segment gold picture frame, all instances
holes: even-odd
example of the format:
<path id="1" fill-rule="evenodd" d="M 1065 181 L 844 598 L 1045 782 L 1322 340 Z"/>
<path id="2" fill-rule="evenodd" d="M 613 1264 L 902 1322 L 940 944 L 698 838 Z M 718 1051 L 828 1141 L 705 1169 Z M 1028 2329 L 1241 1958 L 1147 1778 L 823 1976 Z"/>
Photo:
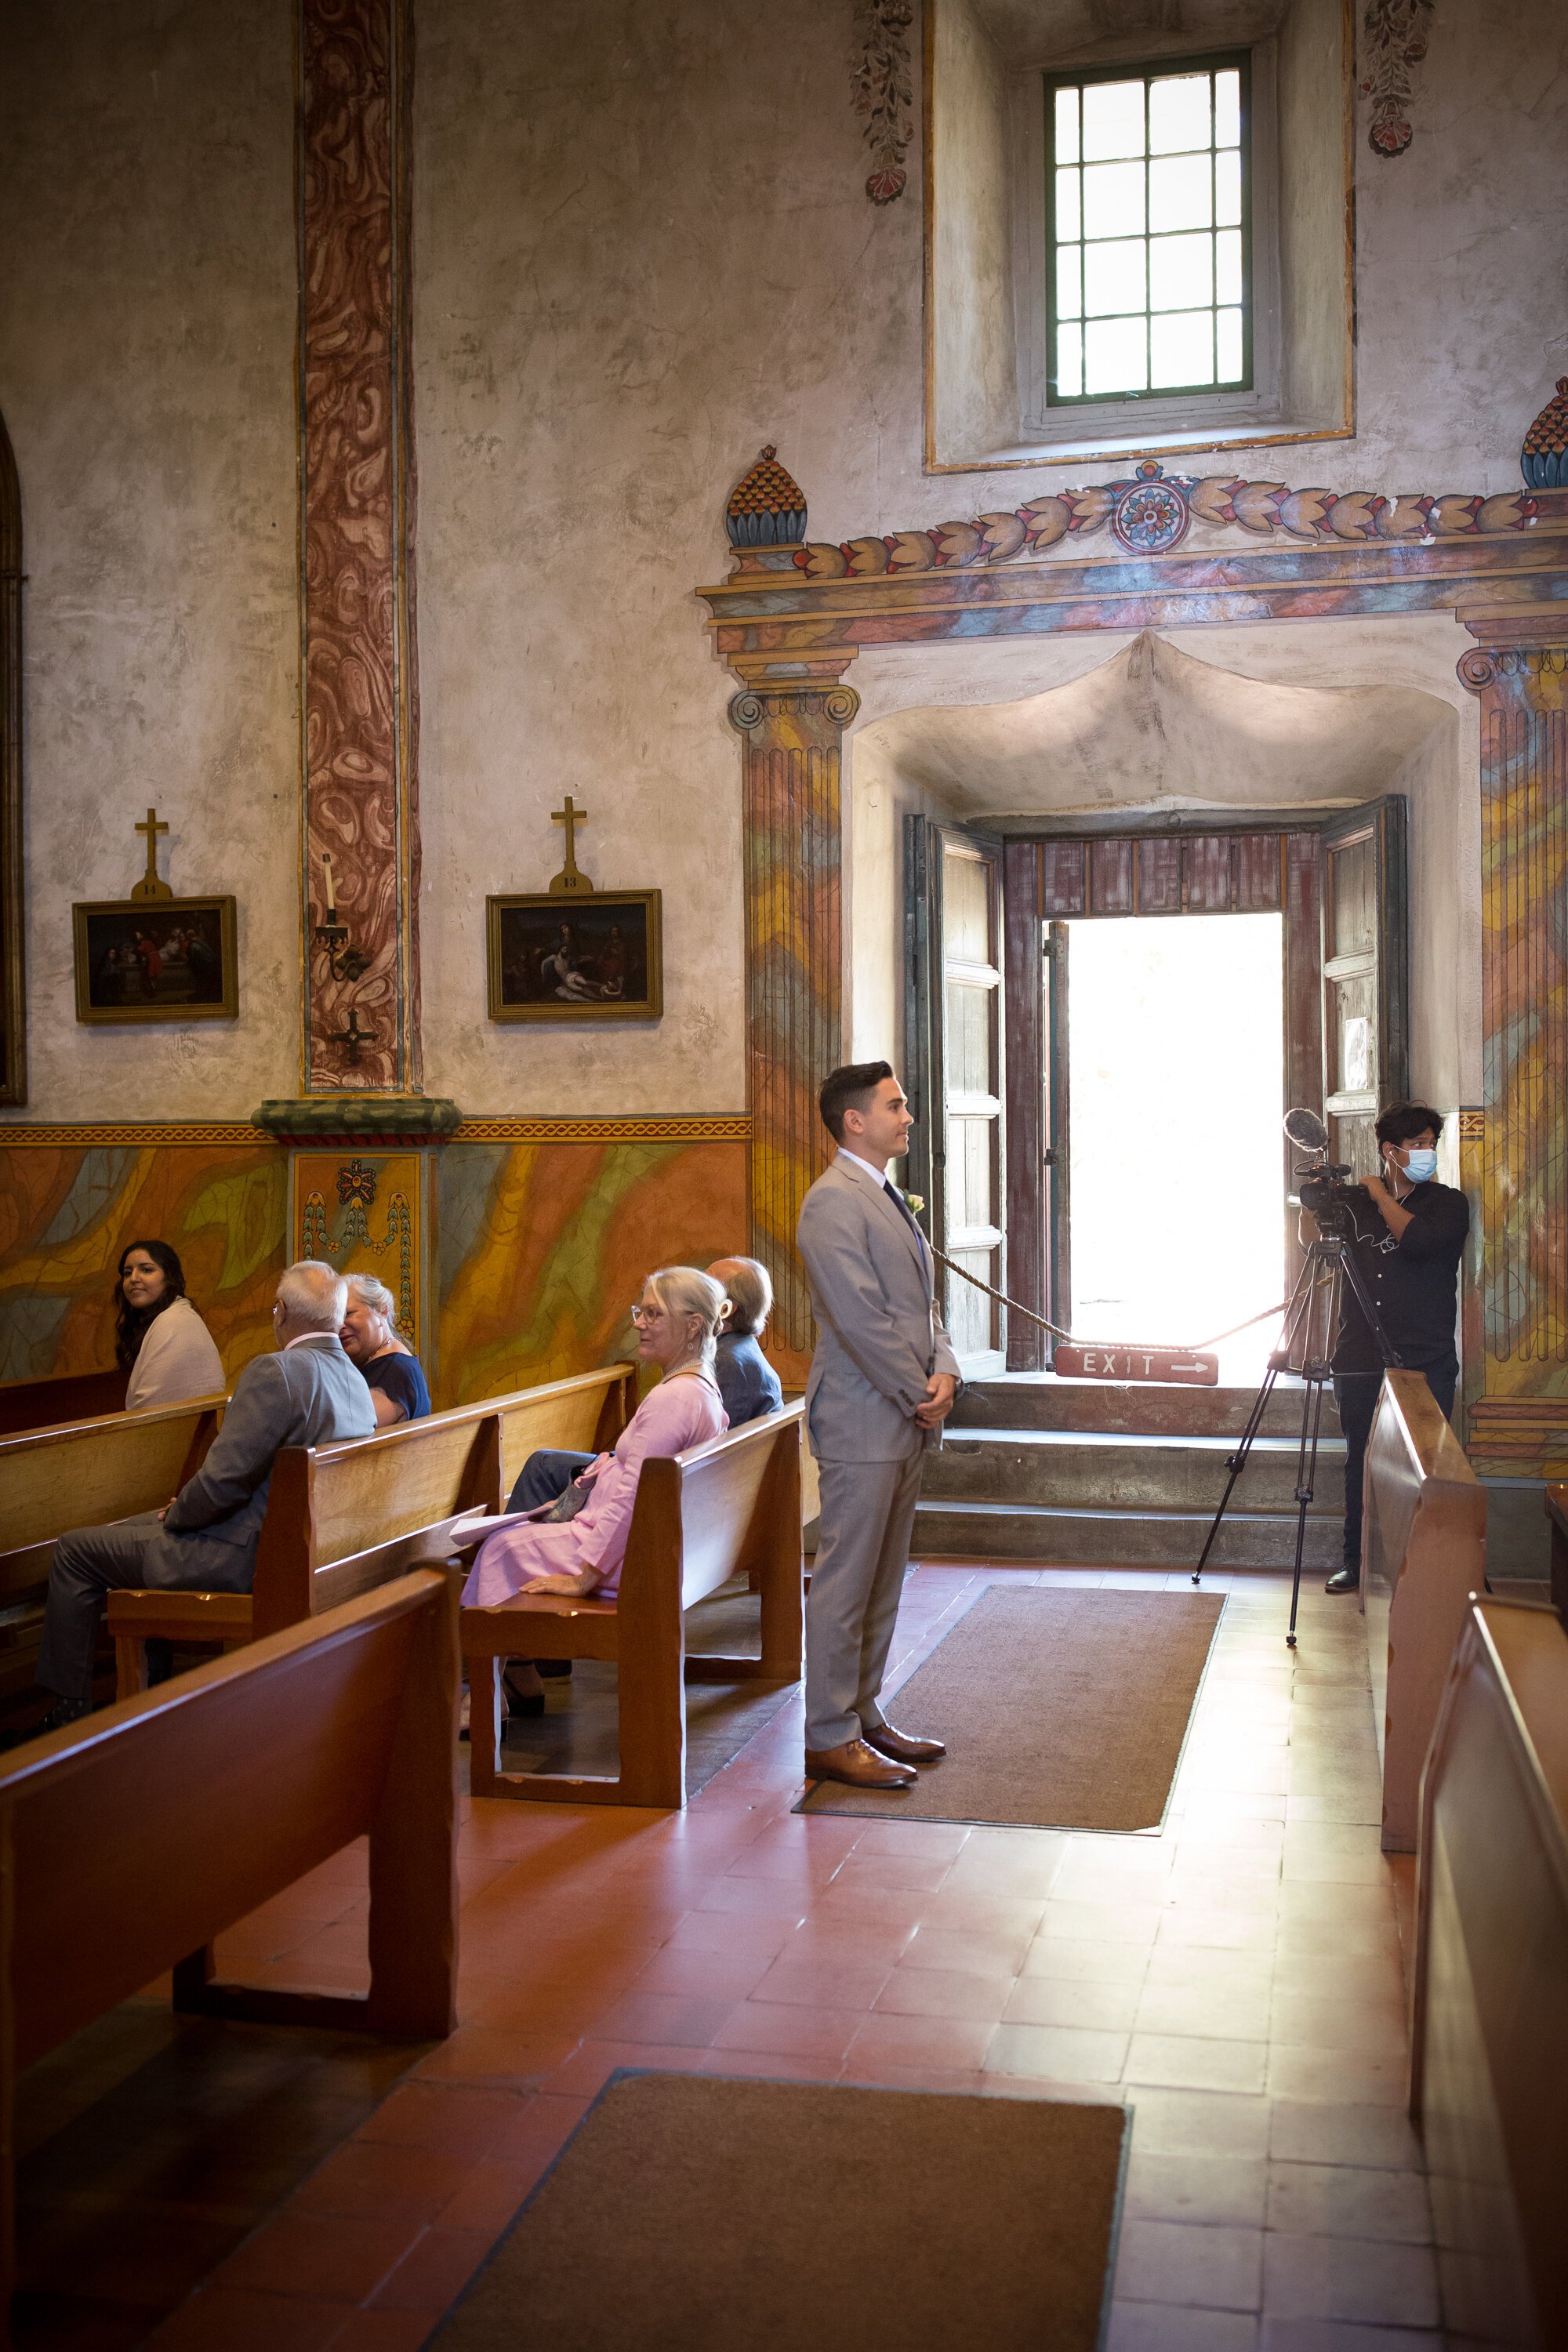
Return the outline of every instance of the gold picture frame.
<path id="1" fill-rule="evenodd" d="M 77 1017 L 83 1024 L 137 1024 L 237 1018 L 237 899 L 226 897 L 165 898 L 76 903 L 72 906 Z"/>
<path id="2" fill-rule="evenodd" d="M 657 1021 L 662 1014 L 661 893 L 654 889 L 507 895 L 487 898 L 488 1004 L 490 1019 L 505 1022 Z"/>

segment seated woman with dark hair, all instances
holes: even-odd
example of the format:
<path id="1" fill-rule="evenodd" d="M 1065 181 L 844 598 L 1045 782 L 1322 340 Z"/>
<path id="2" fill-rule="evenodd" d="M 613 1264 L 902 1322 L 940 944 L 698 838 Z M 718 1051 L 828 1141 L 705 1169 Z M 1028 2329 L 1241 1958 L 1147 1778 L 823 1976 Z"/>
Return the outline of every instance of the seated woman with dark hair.
<path id="1" fill-rule="evenodd" d="M 388 1287 L 372 1276 L 353 1273 L 346 1277 L 347 1303 L 340 1336 L 343 1349 L 369 1385 L 378 1430 L 431 1414 L 431 1400 L 419 1360 L 395 1332 L 395 1299 Z"/>
<path id="2" fill-rule="evenodd" d="M 117 1363 L 130 1374 L 125 1410 L 142 1411 L 226 1392 L 226 1381 L 221 1357 L 201 1317 L 185 1294 L 184 1270 L 175 1250 L 160 1240 L 133 1241 L 121 1254 L 114 1298 L 117 1314 L 115 1349 Z"/>

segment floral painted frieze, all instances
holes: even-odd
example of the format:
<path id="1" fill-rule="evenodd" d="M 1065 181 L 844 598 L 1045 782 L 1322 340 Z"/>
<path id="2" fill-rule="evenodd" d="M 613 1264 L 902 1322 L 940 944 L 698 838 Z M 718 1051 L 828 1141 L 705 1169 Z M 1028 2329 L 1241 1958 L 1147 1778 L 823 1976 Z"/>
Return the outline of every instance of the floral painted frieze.
<path id="1" fill-rule="evenodd" d="M 851 101 L 864 126 L 864 136 L 874 156 L 874 167 L 866 183 L 866 193 L 875 204 L 888 204 L 902 194 L 907 184 L 905 160 L 913 133 L 912 96 L 910 33 L 914 13 L 913 0 L 860 0 L 855 13 L 856 58 L 851 76 Z"/>
<path id="2" fill-rule="evenodd" d="M 1109 530 L 1130 553 L 1151 557 L 1173 551 L 1194 521 L 1268 538 L 1281 533 L 1301 541 L 1423 541 L 1468 534 L 1521 530 L 1535 518 L 1536 502 L 1526 494 L 1386 497 L 1369 490 L 1291 489 L 1283 484 L 1223 476 L 1196 478 L 1168 476 L 1152 460 L 1125 479 L 1041 496 L 1015 509 L 835 544 L 808 542 L 795 552 L 794 562 L 811 580 L 821 580 L 994 564 L 1039 554 L 1056 544 Z"/>
<path id="3" fill-rule="evenodd" d="M 1373 102 L 1368 139 L 1373 153 L 1384 158 L 1395 158 L 1409 149 L 1414 134 L 1410 112 L 1419 66 L 1426 58 L 1435 6 L 1434 0 L 1369 0 L 1363 18 L 1362 94 Z"/>

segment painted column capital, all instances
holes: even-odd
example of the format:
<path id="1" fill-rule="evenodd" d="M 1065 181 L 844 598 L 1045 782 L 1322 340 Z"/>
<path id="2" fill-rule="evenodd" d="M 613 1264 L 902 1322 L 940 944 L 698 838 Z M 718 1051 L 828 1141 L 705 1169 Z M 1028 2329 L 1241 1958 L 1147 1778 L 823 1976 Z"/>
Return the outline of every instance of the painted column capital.
<path id="1" fill-rule="evenodd" d="M 746 687 L 733 696 L 728 707 L 729 722 L 739 731 L 750 736 L 793 720 L 822 719 L 839 730 L 850 725 L 859 708 L 859 697 L 854 689 L 830 681 L 810 683 L 797 680 L 762 681 Z"/>

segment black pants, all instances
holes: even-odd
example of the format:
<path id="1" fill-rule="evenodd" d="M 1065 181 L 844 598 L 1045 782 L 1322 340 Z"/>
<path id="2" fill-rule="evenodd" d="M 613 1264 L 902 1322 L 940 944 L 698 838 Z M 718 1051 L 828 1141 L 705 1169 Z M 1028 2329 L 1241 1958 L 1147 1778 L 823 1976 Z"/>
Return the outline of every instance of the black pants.
<path id="1" fill-rule="evenodd" d="M 1359 1573 L 1361 1568 L 1364 1459 L 1383 1380 L 1381 1372 L 1334 1376 L 1333 1390 L 1346 1446 L 1343 1562 Z M 1458 1372 L 1426 1370 L 1422 1374 L 1446 1419 L 1451 1417 Z"/>

